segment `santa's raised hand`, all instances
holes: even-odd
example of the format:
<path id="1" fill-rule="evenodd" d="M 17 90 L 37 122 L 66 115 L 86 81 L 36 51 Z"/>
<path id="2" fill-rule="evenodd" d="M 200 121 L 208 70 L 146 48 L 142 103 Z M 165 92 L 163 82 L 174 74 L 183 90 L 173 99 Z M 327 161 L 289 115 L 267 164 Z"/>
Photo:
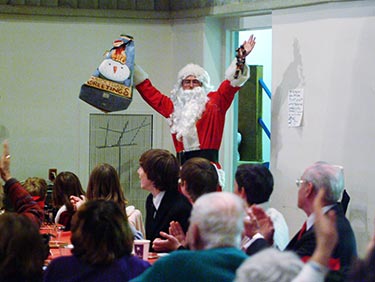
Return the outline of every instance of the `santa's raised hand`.
<path id="1" fill-rule="evenodd" d="M 255 39 L 257 38 L 252 34 L 246 42 L 246 39 L 242 45 L 244 48 L 246 52 L 242 55 L 245 57 L 250 54 L 254 47 L 256 43 Z"/>

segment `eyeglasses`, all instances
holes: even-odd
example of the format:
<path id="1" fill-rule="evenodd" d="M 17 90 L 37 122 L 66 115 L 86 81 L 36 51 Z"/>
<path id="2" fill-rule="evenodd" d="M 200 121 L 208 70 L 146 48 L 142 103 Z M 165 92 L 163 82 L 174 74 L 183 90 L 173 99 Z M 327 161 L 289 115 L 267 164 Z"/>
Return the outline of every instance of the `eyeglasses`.
<path id="1" fill-rule="evenodd" d="M 202 84 L 199 80 L 195 79 L 190 79 L 192 80 L 187 79 L 183 79 L 185 80 L 182 80 L 182 85 L 185 86 L 191 86 L 189 85 L 193 84 L 193 86 L 201 86 Z"/>
<path id="2" fill-rule="evenodd" d="M 298 187 L 299 189 L 302 184 L 308 182 L 306 180 L 300 179 L 296 179 L 296 183 L 295 181 L 297 187 Z"/>

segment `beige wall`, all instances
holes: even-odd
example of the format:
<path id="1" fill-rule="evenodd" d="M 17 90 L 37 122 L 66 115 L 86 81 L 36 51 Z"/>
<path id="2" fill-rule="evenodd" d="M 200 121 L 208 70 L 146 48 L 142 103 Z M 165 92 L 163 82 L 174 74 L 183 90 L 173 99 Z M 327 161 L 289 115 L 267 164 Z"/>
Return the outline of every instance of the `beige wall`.
<path id="1" fill-rule="evenodd" d="M 221 53 L 221 38 L 220 21 L 186 20 L 167 21 L 163 20 L 116 20 L 56 17 L 24 17 L 0 16 L 1 45 L 4 51 L 0 56 L 1 60 L 0 81 L 2 88 L 0 94 L 0 141 L 6 138 L 10 139 L 11 150 L 14 162 L 12 166 L 13 173 L 19 180 L 31 176 L 47 177 L 48 168 L 56 167 L 58 171 L 69 170 L 76 172 L 85 186 L 88 178 L 89 170 L 88 140 L 89 136 L 89 113 L 102 113 L 78 99 L 80 87 L 100 64 L 104 51 L 111 48 L 111 42 L 123 33 L 132 35 L 135 39 L 136 51 L 136 61 L 149 75 L 155 85 L 168 95 L 176 80 L 176 74 L 181 67 L 190 62 L 200 64 L 212 73 L 212 81 L 215 86 L 223 76 Z M 137 91 L 134 91 L 133 101 L 127 110 L 118 113 L 152 113 L 154 117 L 154 147 L 174 150 L 166 121 L 143 102 Z"/>
<path id="2" fill-rule="evenodd" d="M 285 214 L 292 234 L 301 226 L 305 216 L 297 207 L 297 188 L 294 180 L 299 178 L 305 168 L 314 162 L 321 160 L 344 166 L 345 176 L 345 185 L 351 197 L 347 214 L 355 231 L 360 252 L 363 253 L 366 244 L 374 229 L 375 202 L 373 178 L 375 169 L 372 164 L 375 159 L 374 141 L 375 137 L 374 117 L 375 93 L 374 75 L 375 63 L 373 50 L 375 50 L 375 3 L 371 1 L 325 5 L 318 7 L 302 8 L 273 12 L 273 70 L 272 129 L 271 169 L 275 178 L 275 190 L 272 203 Z M 297 128 L 288 128 L 288 89 L 304 88 L 304 113 L 302 126 Z"/>
<path id="3" fill-rule="evenodd" d="M 111 48 L 111 42 L 124 32 L 135 37 L 136 51 L 136 62 L 144 67 L 162 91 L 167 91 L 171 88 L 172 70 L 172 46 L 170 38 L 171 26 L 169 22 L 125 21 L 112 21 L 100 19 L 34 18 L 23 19 L 2 17 L 0 21 L 1 44 L 2 48 L 0 78 L 0 126 L 1 139 L 9 138 L 13 161 L 12 170 L 14 175 L 21 179 L 31 176 L 47 177 L 48 168 L 55 167 L 60 171 L 69 170 L 76 172 L 81 178 L 84 186 L 88 176 L 88 145 L 89 113 L 101 112 L 78 99 L 81 84 L 86 81 L 102 60 L 103 51 Z M 162 118 L 155 114 L 154 146 L 171 148 L 170 138 L 163 130 Z M 126 112 L 130 113 L 155 113 L 140 99 L 139 94 L 135 92 L 133 102 Z"/>

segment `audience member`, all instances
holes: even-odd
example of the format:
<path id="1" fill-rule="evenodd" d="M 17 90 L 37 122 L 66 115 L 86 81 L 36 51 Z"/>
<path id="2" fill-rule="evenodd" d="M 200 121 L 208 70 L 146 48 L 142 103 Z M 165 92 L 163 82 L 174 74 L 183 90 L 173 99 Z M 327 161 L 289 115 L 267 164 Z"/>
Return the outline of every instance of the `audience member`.
<path id="1" fill-rule="evenodd" d="M 246 259 L 237 270 L 235 282 L 260 282 L 264 281 L 271 282 L 291 282 L 300 272 L 304 264 L 298 256 L 294 252 L 288 251 L 283 252 L 273 248 L 268 248 Z"/>
<path id="2" fill-rule="evenodd" d="M 273 238 L 274 246 L 283 251 L 289 241 L 289 232 L 287 224 L 282 214 L 274 208 L 270 207 L 269 199 L 273 191 L 274 182 L 272 174 L 266 166 L 257 164 L 243 164 L 238 167 L 235 175 L 234 192 L 246 201 L 249 207 L 254 204 L 256 204 L 265 210 L 267 214 L 272 220 L 274 228 L 274 234 Z M 248 247 L 250 240 L 246 235 L 241 244 L 244 249 Z"/>
<path id="3" fill-rule="evenodd" d="M 191 250 L 184 250 L 172 252 L 170 255 L 163 257 L 156 261 L 153 266 L 132 281 L 150 281 L 154 282 L 161 281 L 165 282 L 174 281 L 213 281 L 217 282 L 226 281 L 233 281 L 236 270 L 239 266 L 247 257 L 240 249 L 241 236 L 244 227 L 243 223 L 245 212 L 245 204 L 241 198 L 229 192 L 214 192 L 200 196 L 194 204 L 190 219 L 190 224 L 187 236 L 188 244 Z"/>
<path id="4" fill-rule="evenodd" d="M 207 193 L 214 192 L 219 190 L 218 174 L 213 164 L 208 159 L 197 157 L 188 160 L 182 165 L 180 173 L 180 187 L 183 194 L 189 199 L 192 204 L 202 195 Z M 164 251 L 171 251 L 185 246 L 185 234 L 182 229 L 180 224 L 175 221 L 171 221 L 169 229 L 169 234 L 160 231 L 160 236 L 166 239 L 156 238 L 153 243 L 154 250 L 159 252 Z"/>
<path id="5" fill-rule="evenodd" d="M 178 191 L 179 164 L 175 156 L 167 150 L 157 149 L 151 149 L 142 154 L 139 161 L 140 165 L 138 172 L 140 180 L 140 185 L 142 189 L 150 192 L 146 200 L 146 238 L 151 241 L 150 248 L 153 251 L 152 243 L 159 235 L 161 231 L 168 233 L 170 222 L 175 221 L 179 222 L 184 232 L 186 232 L 188 225 L 188 221 L 192 207 L 187 198 Z"/>
<path id="6" fill-rule="evenodd" d="M 44 277 L 44 281 L 84 281 L 88 282 L 95 281 L 128 281 L 137 276 L 150 266 L 149 263 L 131 254 L 133 246 L 133 236 L 124 209 L 120 208 L 119 204 L 110 200 L 105 200 L 90 200 L 83 204 L 73 216 L 71 241 L 74 247 L 72 251 L 73 256 L 65 256 L 59 257 L 51 261 L 46 270 Z"/>
<path id="7" fill-rule="evenodd" d="M 15 282 L 38 282 L 42 281 L 42 272 L 44 261 L 47 256 L 45 246 L 43 242 L 37 226 L 28 218 L 12 212 L 11 212 L 0 215 L 0 281 Z"/>
<path id="8" fill-rule="evenodd" d="M 70 229 L 71 223 L 71 219 L 75 211 L 73 204 L 70 201 L 70 196 L 74 196 L 79 197 L 85 194 L 82 187 L 79 179 L 74 173 L 67 171 L 58 174 L 55 179 L 53 187 L 52 197 L 52 201 L 53 205 L 57 210 L 54 220 L 56 224 L 60 224 L 64 226 L 66 231 Z"/>
<path id="9" fill-rule="evenodd" d="M 126 201 L 120 182 L 116 169 L 112 166 L 106 163 L 98 164 L 92 171 L 90 175 L 87 189 L 86 193 L 86 197 L 82 195 L 79 197 L 75 196 L 71 196 L 70 199 L 76 210 L 78 209 L 80 205 L 84 203 L 86 200 L 94 200 L 98 199 L 111 200 L 118 204 L 121 210 L 126 211 Z M 135 226 L 129 225 L 132 231 L 135 239 L 143 239 L 143 235 L 140 231 L 136 230 Z"/>
<path id="10" fill-rule="evenodd" d="M 40 206 L 35 202 L 31 196 L 14 177 L 13 179 L 10 172 L 10 162 L 11 156 L 9 152 L 9 148 L 7 140 L 3 144 L 3 152 L 2 156 L 0 160 L 0 175 L 5 183 L 3 187 L 5 198 L 7 198 L 11 204 L 14 211 L 27 217 L 35 223 L 39 228 L 44 218 L 44 212 Z"/>
<path id="11" fill-rule="evenodd" d="M 342 281 L 346 276 L 352 261 L 357 255 L 356 244 L 354 234 L 350 224 L 344 214 L 338 201 L 344 188 L 344 178 L 343 171 L 341 167 L 322 162 L 317 162 L 307 168 L 300 179 L 296 182 L 299 188 L 298 193 L 298 207 L 304 211 L 308 217 L 306 222 L 299 232 L 295 235 L 286 248 L 286 250 L 290 250 L 295 252 L 301 257 L 303 261 L 308 261 L 312 255 L 316 246 L 316 242 L 314 225 L 316 216 L 313 210 L 313 204 L 316 197 L 321 189 L 325 191 L 323 212 L 327 212 L 333 210 L 336 214 L 336 226 L 338 234 L 338 243 L 329 260 L 329 267 L 331 271 L 327 277 L 328 281 L 332 281 L 337 280 Z M 251 244 L 247 251 L 252 248 Z M 258 241 L 263 239 L 256 239 Z"/>
<path id="12" fill-rule="evenodd" d="M 44 209 L 47 192 L 47 183 L 45 179 L 37 177 L 28 177 L 23 184 L 23 187 L 29 192 L 32 197 L 39 205 L 42 209 Z"/>
<path id="13" fill-rule="evenodd" d="M 193 203 L 202 195 L 207 193 L 214 192 L 219 190 L 219 185 L 218 174 L 216 169 L 212 163 L 204 158 L 196 157 L 186 161 L 182 166 L 180 172 L 180 187 L 183 194 Z"/>
<path id="14" fill-rule="evenodd" d="M 304 264 L 297 255 L 290 251 L 282 252 L 278 250 L 269 248 L 249 257 L 237 270 L 235 282 L 259 282 L 263 281 L 272 282 L 323 282 L 328 270 L 329 259 L 337 243 L 338 237 L 336 226 L 336 216 L 334 211 L 332 210 L 324 214 L 323 211 L 325 193 L 325 189 L 320 189 L 317 196 L 314 201 L 313 211 L 316 216 L 314 225 L 317 239 L 316 247 L 312 256 L 308 263 Z M 302 270 L 300 270 L 303 264 Z"/>

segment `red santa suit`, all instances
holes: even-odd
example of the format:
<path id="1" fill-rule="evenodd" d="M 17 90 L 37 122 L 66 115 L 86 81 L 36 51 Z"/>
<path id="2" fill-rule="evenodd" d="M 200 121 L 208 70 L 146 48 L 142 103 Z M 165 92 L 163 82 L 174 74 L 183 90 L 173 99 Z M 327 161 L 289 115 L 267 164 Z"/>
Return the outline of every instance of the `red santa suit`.
<path id="1" fill-rule="evenodd" d="M 249 77 L 249 71 L 247 65 L 243 74 L 236 79 L 233 78 L 235 70 L 235 62 L 234 60 L 226 72 L 226 78 L 216 91 L 212 91 L 207 94 L 208 100 L 202 113 L 195 123 L 195 130 L 190 130 L 188 135 L 178 138 L 176 132 L 171 131 L 176 152 L 179 157 L 186 155 L 188 156 L 185 160 L 192 157 L 200 156 L 205 157 L 213 162 L 218 163 L 218 151 L 221 144 L 225 121 L 225 115 L 233 100 L 236 93 Z M 170 120 L 175 110 L 175 106 L 171 98 L 165 95 L 155 88 L 144 72 L 137 66 L 134 76 L 136 88 L 146 102 L 159 113 Z M 204 84 L 209 84 L 209 78 L 207 73 L 199 66 L 190 64 L 179 72 L 177 85 L 181 88 L 181 81 L 190 75 L 193 75 Z M 197 72 L 193 71 L 198 68 Z"/>

